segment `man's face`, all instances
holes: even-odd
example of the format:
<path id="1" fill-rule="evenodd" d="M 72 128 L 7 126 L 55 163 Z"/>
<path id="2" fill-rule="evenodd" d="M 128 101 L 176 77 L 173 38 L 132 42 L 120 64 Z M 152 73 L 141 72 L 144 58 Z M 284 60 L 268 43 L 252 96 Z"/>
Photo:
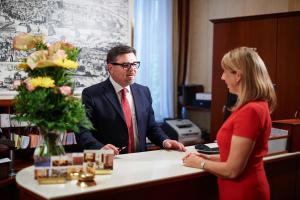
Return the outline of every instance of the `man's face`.
<path id="1" fill-rule="evenodd" d="M 111 64 L 113 63 L 108 64 L 108 69 L 110 74 L 114 81 L 115 81 L 120 85 L 123 87 L 125 87 L 129 85 L 134 83 L 134 80 L 137 72 L 137 68 L 133 66 L 127 69 L 128 68 L 124 68 L 120 65 L 117 64 L 132 63 L 133 63 L 137 61 L 135 56 L 134 53 L 126 53 L 128 54 L 123 54 L 118 56 L 115 62 L 114 63 L 116 64 Z"/>

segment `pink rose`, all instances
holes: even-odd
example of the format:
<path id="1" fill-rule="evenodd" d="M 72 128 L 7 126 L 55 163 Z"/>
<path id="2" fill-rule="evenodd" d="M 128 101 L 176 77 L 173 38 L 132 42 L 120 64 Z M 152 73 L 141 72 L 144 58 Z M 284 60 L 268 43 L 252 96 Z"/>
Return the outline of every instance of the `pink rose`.
<path id="1" fill-rule="evenodd" d="M 67 55 L 64 50 L 57 50 L 56 53 L 55 52 L 51 58 L 51 60 L 56 61 L 54 60 L 62 59 L 66 59 L 67 57 Z"/>
<path id="2" fill-rule="evenodd" d="M 31 91 L 35 90 L 35 87 L 32 85 L 30 83 L 31 78 L 28 78 L 23 81 L 25 85 L 27 90 L 31 92 Z"/>
<path id="3" fill-rule="evenodd" d="M 60 93 L 64 95 L 70 96 L 72 93 L 72 88 L 69 86 L 61 86 L 60 88 L 59 86 Z"/>

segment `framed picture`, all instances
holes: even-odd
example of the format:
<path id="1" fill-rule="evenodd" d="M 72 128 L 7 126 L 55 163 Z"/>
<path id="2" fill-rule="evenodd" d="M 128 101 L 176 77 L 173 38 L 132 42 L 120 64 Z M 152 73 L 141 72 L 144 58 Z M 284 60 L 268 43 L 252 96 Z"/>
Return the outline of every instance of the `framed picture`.
<path id="1" fill-rule="evenodd" d="M 22 71 L 17 70 L 16 67 L 17 63 L 13 62 L 0 62 L 0 99 L 11 99 L 17 94 L 16 89 L 21 83 L 21 81 L 26 75 L 26 73 Z"/>
<path id="2" fill-rule="evenodd" d="M 6 0 L 0 2 L 0 81 L 0 99 L 12 99 L 16 94 L 15 87 L 19 79 L 22 79 L 25 75 L 15 69 L 16 63 L 28 55 L 27 52 L 20 52 L 12 49 L 12 40 L 14 36 L 21 32 L 37 34 L 43 34 L 47 43 L 52 43 L 59 40 L 64 40 L 71 43 L 80 48 L 80 52 L 78 61 L 79 66 L 73 77 L 75 85 L 75 95 L 80 95 L 84 88 L 104 80 L 108 77 L 108 73 L 106 69 L 106 56 L 107 52 L 110 48 L 119 44 L 126 44 L 130 45 L 132 42 L 132 27 L 131 22 L 133 5 L 132 0 L 87 0 L 83 1 L 79 0 L 51 0 L 47 1 L 33 0 Z"/>

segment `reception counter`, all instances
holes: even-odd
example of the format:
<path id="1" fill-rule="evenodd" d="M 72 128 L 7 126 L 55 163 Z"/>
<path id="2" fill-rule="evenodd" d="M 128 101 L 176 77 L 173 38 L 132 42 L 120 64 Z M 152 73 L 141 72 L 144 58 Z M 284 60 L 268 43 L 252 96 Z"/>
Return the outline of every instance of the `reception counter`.
<path id="1" fill-rule="evenodd" d="M 76 181 L 69 181 L 64 184 L 46 185 L 40 185 L 34 180 L 33 167 L 29 167 L 22 170 L 17 174 L 16 179 L 17 184 L 20 190 L 20 199 L 111 199 L 160 199 L 164 198 L 173 199 L 218 199 L 217 181 L 216 177 L 200 169 L 189 168 L 182 165 L 182 158 L 185 154 L 184 152 L 160 150 L 138 153 L 119 155 L 114 159 L 114 169 L 112 175 L 97 175 L 95 179 L 97 185 L 87 188 L 81 188 L 76 185 Z M 299 185 L 300 173 L 299 169 L 300 165 L 300 151 L 293 153 L 288 153 L 267 157 L 265 159 L 266 171 L 271 170 L 271 180 L 278 181 L 274 176 L 282 174 L 274 170 L 285 170 L 280 168 L 274 169 L 272 162 L 279 166 L 278 163 L 288 163 L 291 173 L 296 172 L 292 177 L 297 177 L 293 183 Z M 286 181 L 289 172 L 284 172 L 284 176 L 282 180 Z M 195 151 L 193 147 L 188 147 L 188 151 Z M 277 187 L 276 183 L 270 183 L 271 187 Z M 295 167 L 290 163 L 287 161 L 295 161 Z M 290 199 L 296 199 L 297 192 L 294 198 Z M 280 185 L 284 184 L 281 181 Z"/>

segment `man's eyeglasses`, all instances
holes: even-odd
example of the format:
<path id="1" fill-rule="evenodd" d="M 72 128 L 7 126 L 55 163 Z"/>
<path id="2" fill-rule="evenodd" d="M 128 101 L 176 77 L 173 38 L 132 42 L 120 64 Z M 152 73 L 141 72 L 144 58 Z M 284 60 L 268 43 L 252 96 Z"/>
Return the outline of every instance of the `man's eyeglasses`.
<path id="1" fill-rule="evenodd" d="M 133 67 L 137 69 L 139 68 L 140 64 L 140 63 L 138 60 L 137 62 L 129 63 L 110 63 L 113 65 L 118 65 L 122 67 L 124 69 L 131 69 L 129 68 Z"/>

